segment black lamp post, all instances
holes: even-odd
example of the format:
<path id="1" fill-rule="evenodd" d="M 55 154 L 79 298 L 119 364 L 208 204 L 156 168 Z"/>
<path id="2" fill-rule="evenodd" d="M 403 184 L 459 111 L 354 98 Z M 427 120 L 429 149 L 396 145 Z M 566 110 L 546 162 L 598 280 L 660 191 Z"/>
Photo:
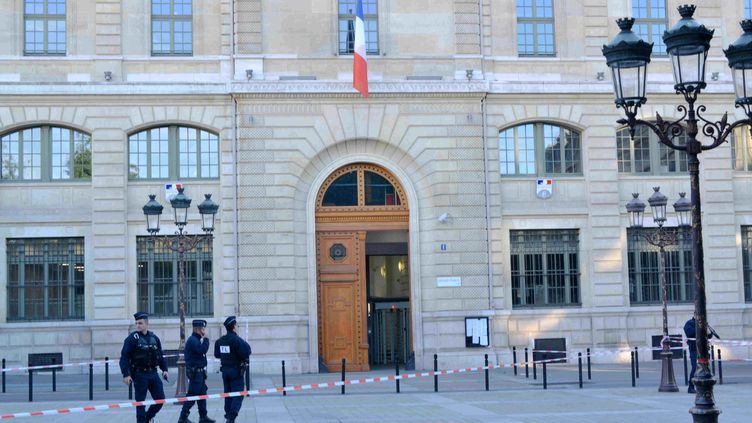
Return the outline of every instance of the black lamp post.
<path id="1" fill-rule="evenodd" d="M 178 194 L 169 201 L 174 211 L 174 222 L 178 229 L 173 237 L 157 238 L 156 234 L 160 231 L 159 219 L 164 207 L 156 201 L 156 195 L 149 195 L 149 202 L 142 208 L 147 220 L 147 230 L 150 234 L 154 245 L 159 243 L 162 248 L 166 248 L 178 253 L 179 326 L 180 332 L 179 350 L 181 354 L 178 359 L 178 375 L 176 389 L 176 396 L 186 396 L 186 384 L 185 361 L 182 354 L 185 344 L 185 253 L 193 250 L 204 238 L 199 235 L 188 235 L 184 231 L 188 218 L 188 210 L 192 200 L 184 194 L 184 187 L 178 188 Z M 198 207 L 202 220 L 202 229 L 208 237 L 208 242 L 212 242 L 212 235 L 214 228 L 214 218 L 218 210 L 219 206 L 211 200 L 211 194 L 205 194 L 205 199 Z"/>
<path id="2" fill-rule="evenodd" d="M 667 291 L 666 268 L 665 247 L 677 244 L 681 235 L 678 231 L 665 231 L 667 197 L 660 192 L 658 187 L 654 187 L 654 193 L 648 200 L 652 210 L 653 220 L 658 227 L 658 231 L 642 233 L 644 240 L 651 245 L 659 248 L 659 278 L 661 291 L 662 311 L 662 327 L 663 333 L 661 357 L 662 365 L 661 380 L 658 392 L 679 392 L 675 379 L 672 362 L 673 354 L 670 349 L 670 344 L 668 330 L 667 307 Z M 633 193 L 633 199 L 628 202 L 626 207 L 630 218 L 630 224 L 632 228 L 641 228 L 645 205 L 638 197 L 638 193 Z M 684 197 L 686 193 L 680 193 L 680 198 L 674 205 L 680 227 L 687 226 L 690 205 L 688 200 Z"/>
<path id="3" fill-rule="evenodd" d="M 735 127 L 752 123 L 752 90 L 747 85 L 752 72 L 752 21 L 741 22 L 745 33 L 725 51 L 734 76 L 737 108 L 742 106 L 748 117 L 730 124 L 726 113 L 718 122 L 708 120 L 701 115 L 706 109 L 704 105 L 694 106 L 698 96 L 705 85 L 705 61 L 714 32 L 692 18 L 695 10 L 695 5 L 682 5 L 678 9 L 682 19 L 662 36 L 672 63 L 676 93 L 682 95 L 686 103 L 676 107 L 683 115 L 680 119 L 670 122 L 664 121 L 658 113 L 655 123 L 636 118 L 640 106 L 646 102 L 645 90 L 647 65 L 650 61 L 652 45 L 640 39 L 631 30 L 634 19 L 624 18 L 617 21 L 621 31 L 609 45 L 603 46 L 603 53 L 613 74 L 616 106 L 624 109 L 626 119 L 620 119 L 618 123 L 628 126 L 631 136 L 638 125 L 646 126 L 656 133 L 660 142 L 670 148 L 687 152 L 691 192 L 692 258 L 696 289 L 695 300 L 695 315 L 697 326 L 698 372 L 693 380 L 697 390 L 694 407 L 690 410 L 694 422 L 717 422 L 720 411 L 715 405 L 713 394 L 714 381 L 709 369 L 708 344 L 707 336 L 708 330 L 706 307 L 699 178 L 699 154 L 703 151 L 714 149 L 727 140 Z M 702 125 L 702 133 L 712 142 L 706 145 L 697 140 L 698 123 Z M 674 142 L 675 138 L 686 131 L 687 142 L 684 146 Z"/>

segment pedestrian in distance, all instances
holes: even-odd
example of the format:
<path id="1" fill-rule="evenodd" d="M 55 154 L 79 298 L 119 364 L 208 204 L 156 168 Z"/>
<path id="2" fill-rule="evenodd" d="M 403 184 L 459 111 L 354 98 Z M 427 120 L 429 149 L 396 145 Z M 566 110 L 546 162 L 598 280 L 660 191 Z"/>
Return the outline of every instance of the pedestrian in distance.
<path id="1" fill-rule="evenodd" d="M 221 359 L 221 370 L 224 388 L 224 393 L 244 391 L 244 372 L 248 371 L 248 365 L 251 348 L 247 342 L 238 336 L 235 330 L 237 323 L 235 316 L 230 316 L 224 322 L 227 333 L 216 341 L 214 349 L 214 357 Z M 237 417 L 242 406 L 243 396 L 225 398 L 225 423 L 235 423 Z"/>
<path id="2" fill-rule="evenodd" d="M 148 330 L 149 325 L 148 314 L 144 312 L 138 312 L 134 314 L 136 331 L 130 333 L 124 342 L 119 363 L 124 385 L 133 383 L 136 401 L 144 401 L 148 390 L 153 400 L 165 399 L 162 382 L 157 372 L 157 368 L 161 369 L 164 380 L 168 382 L 168 370 L 159 338 L 152 332 Z M 136 423 L 150 423 L 162 407 L 162 404 L 153 404 L 146 411 L 144 406 L 136 407 Z"/>
<path id="3" fill-rule="evenodd" d="M 209 348 L 210 341 L 206 336 L 206 328 L 207 324 L 206 320 L 197 319 L 192 321 L 193 333 L 185 343 L 184 354 L 186 372 L 189 382 L 187 396 L 206 395 L 208 388 L 206 384 L 207 372 L 207 363 L 206 354 Z M 183 404 L 178 423 L 194 423 L 188 417 L 194 402 L 198 402 L 199 419 L 199 423 L 215 423 L 215 420 L 208 417 L 206 400 L 200 400 L 196 401 L 188 401 Z"/>

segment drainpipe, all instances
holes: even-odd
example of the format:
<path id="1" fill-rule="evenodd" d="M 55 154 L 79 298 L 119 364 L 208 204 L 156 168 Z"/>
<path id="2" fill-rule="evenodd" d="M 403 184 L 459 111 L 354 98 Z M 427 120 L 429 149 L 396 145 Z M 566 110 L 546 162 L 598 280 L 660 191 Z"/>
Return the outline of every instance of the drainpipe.
<path id="1" fill-rule="evenodd" d="M 487 246 L 487 258 L 488 264 L 487 268 L 488 284 L 488 309 L 493 311 L 493 271 L 491 243 L 491 224 L 490 201 L 491 197 L 490 192 L 490 184 L 488 174 L 488 154 L 487 125 L 487 116 L 486 103 L 488 93 L 486 92 L 481 100 L 482 128 L 483 156 L 483 167 L 485 188 L 484 192 L 485 196 L 485 205 L 487 232 L 486 234 L 487 238 L 486 242 Z"/>
<path id="2" fill-rule="evenodd" d="M 234 93 L 230 93 L 233 110 L 232 143 L 233 141 L 232 158 L 234 177 L 233 206 L 233 238 L 235 257 L 234 270 L 235 300 L 235 308 L 234 306 L 235 315 L 240 315 L 239 286 L 239 235 L 238 231 L 239 226 L 238 197 L 239 188 L 238 155 L 238 102 Z"/>

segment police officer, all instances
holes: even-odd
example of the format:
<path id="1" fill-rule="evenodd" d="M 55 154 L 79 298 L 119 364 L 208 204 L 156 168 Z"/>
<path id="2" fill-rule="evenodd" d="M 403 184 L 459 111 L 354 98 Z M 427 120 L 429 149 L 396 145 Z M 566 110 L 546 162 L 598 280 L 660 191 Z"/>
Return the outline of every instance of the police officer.
<path id="1" fill-rule="evenodd" d="M 206 354 L 209 348 L 209 339 L 205 337 L 207 324 L 206 320 L 197 319 L 192 321 L 193 332 L 185 344 L 184 355 L 185 359 L 186 371 L 189 381 L 187 396 L 205 395 L 208 389 L 206 383 L 207 372 L 206 367 L 207 365 Z M 215 423 L 215 420 L 208 418 L 207 413 L 206 400 L 197 400 L 200 419 L 198 423 Z M 184 402 L 178 423 L 192 423 L 188 418 L 194 401 Z"/>
<path id="2" fill-rule="evenodd" d="M 251 352 L 251 348 L 249 344 L 238 336 L 235 331 L 237 322 L 235 316 L 230 316 L 224 321 L 224 325 L 228 333 L 215 342 L 214 356 L 221 359 L 221 369 L 225 393 L 242 391 L 244 388 L 244 371 L 248 371 L 248 362 Z M 225 398 L 225 415 L 226 423 L 234 423 L 242 406 L 243 396 Z"/>
<path id="3" fill-rule="evenodd" d="M 151 394 L 153 400 L 165 399 L 162 382 L 157 373 L 157 368 L 161 369 L 163 378 L 168 381 L 168 369 L 164 358 L 160 340 L 154 333 L 148 330 L 148 314 L 144 312 L 134 313 L 136 331 L 128 335 L 124 342 L 119 362 L 124 384 L 128 385 L 133 381 L 136 401 L 145 401 L 147 389 Z M 136 408 L 137 423 L 147 423 L 151 421 L 163 406 L 160 404 L 154 404 L 146 412 L 144 405 Z"/>

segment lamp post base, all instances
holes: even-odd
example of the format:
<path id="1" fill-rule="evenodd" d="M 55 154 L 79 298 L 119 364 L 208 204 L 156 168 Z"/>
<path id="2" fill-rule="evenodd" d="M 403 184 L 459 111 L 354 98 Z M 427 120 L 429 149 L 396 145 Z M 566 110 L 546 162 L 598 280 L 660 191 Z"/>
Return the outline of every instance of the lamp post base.
<path id="1" fill-rule="evenodd" d="M 693 423 L 718 423 L 718 416 L 721 412 L 715 405 L 713 393 L 713 386 L 716 382 L 708 370 L 706 370 L 707 366 L 700 366 L 698 374 L 692 380 L 696 389 L 695 405 L 689 411 L 693 418 Z"/>
<path id="2" fill-rule="evenodd" d="M 181 355 L 178 360 L 177 367 L 177 373 L 176 393 L 176 397 L 182 397 L 186 396 L 187 392 L 186 381 L 186 376 L 185 363 L 184 359 Z"/>
<path id="3" fill-rule="evenodd" d="M 673 353 L 670 351 L 662 351 L 661 354 L 662 368 L 661 377 L 661 381 L 659 389 L 659 392 L 678 392 L 679 390 L 675 380 L 673 365 L 672 358 L 673 360 Z"/>

